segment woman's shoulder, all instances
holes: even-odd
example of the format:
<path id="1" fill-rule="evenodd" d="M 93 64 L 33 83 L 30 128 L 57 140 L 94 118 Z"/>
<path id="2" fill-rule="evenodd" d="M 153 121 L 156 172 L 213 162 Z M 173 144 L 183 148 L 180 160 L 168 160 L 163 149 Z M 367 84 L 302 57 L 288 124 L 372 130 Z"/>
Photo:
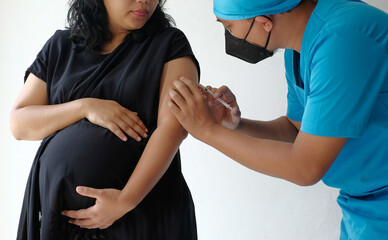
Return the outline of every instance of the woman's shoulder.
<path id="1" fill-rule="evenodd" d="M 53 64 L 57 64 L 56 58 L 57 59 L 59 59 L 64 56 L 68 56 L 72 51 L 72 42 L 69 38 L 69 32 L 66 30 L 57 30 L 50 38 L 45 44 L 39 53 L 38 53 L 37 57 L 41 59 L 41 61 L 45 61 L 47 65 L 46 68 L 50 63 L 50 67 Z"/>
<path id="2" fill-rule="evenodd" d="M 69 38 L 70 34 L 69 36 L 69 31 L 67 30 L 56 30 L 55 32 L 49 40 L 49 41 L 54 42 L 66 42 L 70 40 Z"/>
<path id="3" fill-rule="evenodd" d="M 55 31 L 54 36 L 56 36 L 58 38 L 69 38 L 69 30 L 68 30 L 59 29 Z"/>
<path id="4" fill-rule="evenodd" d="M 48 39 L 44 47 L 43 46 L 43 50 L 49 51 L 51 52 L 56 50 L 58 51 L 62 51 L 66 49 L 67 47 L 71 47 L 71 41 L 69 38 L 69 31 L 67 30 L 56 30 L 54 34 Z"/>
<path id="5" fill-rule="evenodd" d="M 47 40 L 42 49 L 40 53 L 40 55 L 57 54 L 55 53 L 61 52 L 67 48 L 66 46 L 70 46 L 71 48 L 71 41 L 69 38 L 69 34 L 67 30 L 56 30 L 54 34 Z"/>
<path id="6" fill-rule="evenodd" d="M 72 43 L 69 37 L 69 31 L 67 30 L 56 30 L 54 34 L 52 35 L 48 41 L 47 40 L 46 46 L 52 49 L 52 48 L 60 50 L 62 50 L 66 49 L 66 45 L 67 46 L 71 47 L 71 43 Z"/>
<path id="7" fill-rule="evenodd" d="M 163 30 L 165 31 L 162 31 L 163 33 L 168 34 L 183 34 L 183 31 L 175 27 L 171 27 L 173 26 L 169 27 L 168 27 Z"/>

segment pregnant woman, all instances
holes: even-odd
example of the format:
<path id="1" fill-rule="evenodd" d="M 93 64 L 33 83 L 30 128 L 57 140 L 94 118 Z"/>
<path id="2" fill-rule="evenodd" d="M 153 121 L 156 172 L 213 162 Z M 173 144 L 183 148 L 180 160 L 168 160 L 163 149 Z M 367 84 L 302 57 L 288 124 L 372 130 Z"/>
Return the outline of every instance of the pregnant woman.
<path id="1" fill-rule="evenodd" d="M 184 76 L 198 81 L 199 67 L 186 38 L 182 32 L 172 27 L 169 18 L 162 10 L 163 1 L 154 0 L 71 0 L 68 16 L 69 30 L 56 32 L 47 42 L 33 63 L 27 70 L 24 85 L 11 112 L 11 129 L 16 139 L 43 140 L 33 163 L 26 190 L 21 215 L 17 239 L 39 240 L 81 239 L 158 240 L 184 240 L 197 239 L 196 225 L 193 201 L 190 192 L 182 175 L 178 147 L 187 134 L 168 108 L 168 91 L 174 80 Z"/>

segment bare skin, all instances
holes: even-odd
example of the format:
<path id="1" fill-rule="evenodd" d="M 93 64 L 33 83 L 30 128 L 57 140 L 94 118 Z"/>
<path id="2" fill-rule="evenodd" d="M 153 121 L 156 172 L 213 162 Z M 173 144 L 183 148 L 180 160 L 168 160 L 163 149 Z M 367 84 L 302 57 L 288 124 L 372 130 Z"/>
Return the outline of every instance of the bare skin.
<path id="1" fill-rule="evenodd" d="M 272 121 L 260 121 L 244 119 L 240 119 L 240 113 L 235 96 L 227 87 L 213 88 L 209 87 L 215 94 L 214 98 L 208 95 L 195 84 L 185 77 L 173 82 L 174 87 L 170 91 L 170 98 L 169 105 L 171 110 L 185 129 L 194 137 L 217 149 L 231 158 L 243 165 L 258 172 L 275 177 L 284 179 L 299 185 L 306 186 L 315 184 L 324 176 L 346 143 L 347 138 L 340 138 L 316 136 L 300 131 L 301 122 L 295 122 L 284 116 Z M 260 46 L 264 46 L 270 30 L 272 31 L 268 49 L 287 48 L 300 52 L 304 31 L 310 16 L 315 7 L 313 3 L 307 1 L 290 12 L 268 16 L 271 20 L 261 16 L 255 18 L 255 23 L 247 39 L 250 42 Z M 217 19 L 238 38 L 244 38 L 252 20 L 231 20 Z M 214 100 L 219 97 L 232 106 L 232 110 L 222 107 Z"/>
<path id="2" fill-rule="evenodd" d="M 187 56 L 170 61 L 165 64 L 161 79 L 157 127 L 150 138 L 144 151 L 136 167 L 124 189 L 97 189 L 81 186 L 75 188 L 79 194 L 96 199 L 96 204 L 89 208 L 76 211 L 70 210 L 63 211 L 64 215 L 69 217 L 69 222 L 84 228 L 98 228 L 103 229 L 109 227 L 118 219 L 136 207 L 144 198 L 161 178 L 169 166 L 181 143 L 187 134 L 168 107 L 169 96 L 168 91 L 172 86 L 172 81 L 183 75 L 191 79 L 194 83 L 198 83 L 198 75 L 196 67 L 192 59 Z M 66 103 L 54 105 L 49 105 L 46 83 L 34 75 L 30 74 L 17 99 L 11 112 L 11 129 L 16 139 L 31 140 L 40 140 L 84 118 L 95 124 L 110 130 L 125 142 L 127 139 L 125 134 L 139 141 L 147 135 L 148 130 L 136 113 L 121 106 L 115 101 L 91 98 L 80 99 Z M 110 29 L 114 38 L 102 47 L 102 54 L 110 53 L 122 42 L 130 30 L 142 28 L 156 8 L 158 0 L 134 0 L 128 1 L 111 0 L 104 1 L 109 17 Z M 143 17 L 134 15 L 133 10 L 145 9 L 149 12 Z"/>

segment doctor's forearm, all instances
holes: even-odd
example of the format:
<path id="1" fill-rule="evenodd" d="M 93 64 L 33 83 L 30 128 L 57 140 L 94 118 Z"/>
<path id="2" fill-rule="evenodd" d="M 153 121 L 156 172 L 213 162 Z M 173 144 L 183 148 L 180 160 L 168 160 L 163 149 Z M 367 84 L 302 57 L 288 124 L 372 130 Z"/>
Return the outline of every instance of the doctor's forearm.
<path id="1" fill-rule="evenodd" d="M 296 156 L 293 151 L 293 143 L 256 138 L 239 133 L 221 126 L 217 125 L 212 131 L 203 136 L 200 140 L 210 145 L 241 164 L 255 171 L 278 178 L 281 178 L 299 185 L 312 185 L 317 181 L 311 182 L 311 175 L 313 171 Z"/>
<path id="2" fill-rule="evenodd" d="M 258 121 L 246 119 L 241 119 L 240 125 L 236 130 L 241 133 L 250 136 L 257 138 L 265 139 L 269 139 L 278 141 L 289 142 L 294 142 L 297 135 L 298 131 L 292 124 L 287 117 L 283 116 L 271 121 Z"/>
<path id="3" fill-rule="evenodd" d="M 187 135 L 183 128 L 174 123 L 171 124 L 167 123 L 158 127 L 151 136 L 143 153 L 136 167 L 126 185 L 122 191 L 122 196 L 132 207 L 136 207 L 146 196 L 162 177 L 168 168 L 180 145 L 183 140 Z"/>

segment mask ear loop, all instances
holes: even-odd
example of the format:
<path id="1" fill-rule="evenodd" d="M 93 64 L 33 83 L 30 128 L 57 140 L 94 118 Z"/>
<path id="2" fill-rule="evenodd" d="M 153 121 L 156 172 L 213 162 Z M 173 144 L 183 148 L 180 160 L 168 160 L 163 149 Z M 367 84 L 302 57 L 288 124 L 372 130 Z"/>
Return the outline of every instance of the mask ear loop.
<path id="1" fill-rule="evenodd" d="M 252 28 L 255 21 L 255 18 L 254 18 L 251 24 L 247 34 L 244 39 L 245 42 L 246 40 L 246 39 L 248 36 Z M 271 34 L 272 31 L 270 31 L 265 45 L 264 48 L 266 49 L 269 43 L 270 38 Z M 272 19 L 267 16 L 264 15 L 263 17 L 264 17 L 271 21 L 272 23 Z"/>
<path id="2" fill-rule="evenodd" d="M 272 30 L 271 32 L 270 30 L 268 37 L 264 48 L 267 49 L 267 45 L 268 46 L 271 35 Z M 272 23 L 272 19 L 267 16 L 262 16 L 264 17 L 271 21 Z"/>
<path id="3" fill-rule="evenodd" d="M 267 45 L 268 46 L 271 34 L 271 31 L 270 31 L 265 45 L 264 48 L 267 49 Z"/>
<path id="4" fill-rule="evenodd" d="M 253 18 L 253 20 L 251 24 L 247 34 L 246 35 L 244 39 L 245 42 L 246 40 L 246 39 L 248 36 L 252 28 L 255 21 L 255 18 Z"/>

